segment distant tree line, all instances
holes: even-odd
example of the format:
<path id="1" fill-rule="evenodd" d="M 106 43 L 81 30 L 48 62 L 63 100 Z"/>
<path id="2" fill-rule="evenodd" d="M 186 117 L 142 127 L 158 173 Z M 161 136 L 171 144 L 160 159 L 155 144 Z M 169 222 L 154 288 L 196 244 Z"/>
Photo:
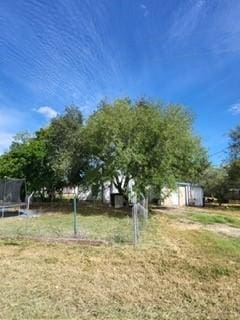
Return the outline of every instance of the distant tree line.
<path id="1" fill-rule="evenodd" d="M 218 167 L 210 166 L 205 170 L 201 179 L 201 182 L 204 187 L 205 195 L 211 197 L 216 198 L 220 206 L 223 202 L 227 202 L 228 198 L 233 194 L 240 200 L 240 125 L 230 131 L 229 136 L 230 140 L 229 145 L 227 149 L 227 156 L 225 161 L 222 165 Z"/>
<path id="2" fill-rule="evenodd" d="M 43 198 L 54 198 L 57 192 L 61 192 L 64 187 L 82 186 L 87 187 L 91 186 L 94 190 L 98 191 L 104 182 L 109 181 L 113 183 L 119 192 L 127 196 L 128 190 L 128 181 L 134 179 L 136 193 L 145 192 L 146 186 L 150 185 L 158 190 L 164 186 L 172 188 L 177 181 L 199 182 L 209 164 L 206 150 L 203 148 L 200 138 L 193 133 L 193 115 L 182 105 L 160 103 L 145 99 L 135 101 L 125 98 L 111 102 L 102 101 L 95 112 L 90 117 L 84 121 L 81 111 L 75 106 L 70 106 L 65 109 L 64 113 L 52 119 L 48 126 L 41 129 L 32 134 L 22 132 L 16 135 L 8 151 L 0 156 L 0 177 L 7 176 L 11 177 L 26 178 L 29 191 L 35 191 Z M 234 161 L 234 152 L 232 156 Z"/>

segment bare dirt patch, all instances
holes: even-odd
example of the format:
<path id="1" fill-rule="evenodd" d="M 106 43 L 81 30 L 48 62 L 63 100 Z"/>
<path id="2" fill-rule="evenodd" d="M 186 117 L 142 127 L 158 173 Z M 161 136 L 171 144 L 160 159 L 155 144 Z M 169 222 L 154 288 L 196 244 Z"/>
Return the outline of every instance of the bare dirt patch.
<path id="1" fill-rule="evenodd" d="M 223 224 L 214 224 L 202 225 L 201 223 L 193 222 L 188 221 L 187 219 L 185 220 L 182 219 L 181 221 L 176 223 L 175 226 L 180 230 L 206 230 L 211 231 L 229 236 L 234 237 L 240 237 L 240 229 Z"/>
<path id="2" fill-rule="evenodd" d="M 240 229 L 238 228 L 237 228 L 222 224 L 214 224 L 212 225 L 208 225 L 207 228 L 208 230 L 223 234 L 229 236 L 236 237 L 240 237 Z"/>
<path id="3" fill-rule="evenodd" d="M 109 241 L 103 240 L 94 240 L 81 238 L 75 237 L 70 237 L 66 238 L 60 237 L 31 237 L 27 236 L 7 237 L 1 237 L 0 235 L 0 240 L 6 240 L 13 241 L 11 240 L 20 241 L 36 241 L 40 242 L 57 243 L 73 244 L 74 243 L 85 246 L 103 246 L 101 245 L 108 246 L 113 244 Z"/>
<path id="4" fill-rule="evenodd" d="M 153 209 L 156 214 L 160 214 L 166 216 L 170 218 L 174 218 L 174 225 L 177 229 L 182 231 L 186 230 L 206 230 L 232 237 L 240 238 L 240 228 L 228 225 L 229 224 L 220 223 L 204 224 L 200 222 L 195 222 L 189 219 L 188 220 L 188 216 L 193 210 L 193 208 L 162 208 Z M 238 216 L 240 212 L 230 212 L 231 215 L 223 210 L 216 210 L 213 212 L 206 208 L 194 208 L 197 213 L 205 213 L 208 215 L 212 213 L 217 213 L 228 216 Z"/>
<path id="5" fill-rule="evenodd" d="M 199 223 L 191 222 L 190 221 L 186 219 L 182 219 L 179 223 L 176 223 L 177 228 L 181 229 L 182 230 L 196 230 L 203 229 L 203 225 Z"/>

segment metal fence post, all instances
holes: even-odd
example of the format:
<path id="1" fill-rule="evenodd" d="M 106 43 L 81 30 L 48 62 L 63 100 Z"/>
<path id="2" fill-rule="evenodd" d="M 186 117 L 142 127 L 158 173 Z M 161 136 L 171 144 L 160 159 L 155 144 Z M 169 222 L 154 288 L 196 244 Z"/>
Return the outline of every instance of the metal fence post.
<path id="1" fill-rule="evenodd" d="M 73 217 L 74 233 L 75 238 L 77 234 L 77 203 L 76 199 L 77 200 L 76 196 L 74 196 L 73 203 L 74 208 Z"/>
<path id="2" fill-rule="evenodd" d="M 146 219 L 148 219 L 148 213 L 149 215 L 148 206 L 148 195 L 145 199 L 145 203 L 146 215 Z"/>
<path id="3" fill-rule="evenodd" d="M 149 199 L 145 198 L 142 200 L 142 204 L 140 203 L 135 203 L 132 208 L 133 228 L 133 242 L 135 246 L 138 242 L 139 242 L 141 234 L 141 232 L 145 225 L 148 219 L 148 200 Z"/>
<path id="4" fill-rule="evenodd" d="M 4 209 L 5 199 L 6 185 L 6 177 L 4 177 L 4 182 L 3 197 L 3 204 L 2 213 L 2 217 L 4 217 L 5 207 Z"/>
<path id="5" fill-rule="evenodd" d="M 133 242 L 134 246 L 136 246 L 138 239 L 137 223 L 137 209 L 136 204 L 134 204 L 132 209 L 133 223 Z"/>

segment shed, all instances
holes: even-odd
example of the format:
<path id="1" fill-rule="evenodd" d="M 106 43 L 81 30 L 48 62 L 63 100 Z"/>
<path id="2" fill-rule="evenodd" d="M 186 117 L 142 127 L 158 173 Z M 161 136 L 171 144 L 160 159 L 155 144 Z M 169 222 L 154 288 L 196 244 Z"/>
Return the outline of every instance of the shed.
<path id="1" fill-rule="evenodd" d="M 163 193 L 167 195 L 161 204 L 167 207 L 176 206 L 174 207 L 189 206 L 197 206 L 202 207 L 204 204 L 204 196 L 203 189 L 200 185 L 188 183 L 186 183 L 180 182 L 182 183 L 177 183 L 176 189 L 172 190 L 166 189 L 168 188 L 163 189 Z"/>

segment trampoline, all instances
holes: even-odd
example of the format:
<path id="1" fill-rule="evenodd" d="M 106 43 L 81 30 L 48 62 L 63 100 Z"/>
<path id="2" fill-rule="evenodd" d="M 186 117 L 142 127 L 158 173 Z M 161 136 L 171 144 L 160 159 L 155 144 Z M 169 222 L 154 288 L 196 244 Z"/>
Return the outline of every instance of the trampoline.
<path id="1" fill-rule="evenodd" d="M 7 213 L 16 212 L 20 215 L 22 207 L 23 208 L 27 208 L 28 206 L 26 187 L 26 180 L 24 179 L 16 179 L 5 177 L 7 178 L 1 179 L 0 180 L 0 207 L 1 217 L 4 217 Z"/>

